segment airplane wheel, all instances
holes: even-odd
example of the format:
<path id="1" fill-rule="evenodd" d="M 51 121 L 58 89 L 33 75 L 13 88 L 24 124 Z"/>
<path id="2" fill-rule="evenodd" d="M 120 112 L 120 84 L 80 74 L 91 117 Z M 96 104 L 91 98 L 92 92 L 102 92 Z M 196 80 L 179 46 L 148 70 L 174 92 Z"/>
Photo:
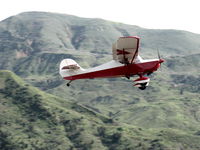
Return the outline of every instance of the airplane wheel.
<path id="1" fill-rule="evenodd" d="M 141 83 L 140 85 L 142 86 L 138 88 L 141 90 L 145 90 L 147 86 L 145 85 L 148 83 Z"/>
<path id="2" fill-rule="evenodd" d="M 152 74 L 152 72 L 148 72 L 147 74 L 148 76 Z"/>
<path id="3" fill-rule="evenodd" d="M 74 80 L 70 80 L 66 85 L 69 87 L 71 82 Z"/>
<path id="4" fill-rule="evenodd" d="M 146 88 L 146 86 L 143 86 L 138 88 L 141 90 L 145 90 Z"/>

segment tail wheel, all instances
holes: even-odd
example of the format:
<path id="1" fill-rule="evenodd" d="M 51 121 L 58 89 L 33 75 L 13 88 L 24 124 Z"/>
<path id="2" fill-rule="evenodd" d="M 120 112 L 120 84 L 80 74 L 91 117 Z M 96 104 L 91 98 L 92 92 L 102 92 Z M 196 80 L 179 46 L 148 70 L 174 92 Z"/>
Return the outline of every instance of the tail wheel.
<path id="1" fill-rule="evenodd" d="M 74 80 L 70 80 L 66 85 L 69 87 L 71 82 Z"/>

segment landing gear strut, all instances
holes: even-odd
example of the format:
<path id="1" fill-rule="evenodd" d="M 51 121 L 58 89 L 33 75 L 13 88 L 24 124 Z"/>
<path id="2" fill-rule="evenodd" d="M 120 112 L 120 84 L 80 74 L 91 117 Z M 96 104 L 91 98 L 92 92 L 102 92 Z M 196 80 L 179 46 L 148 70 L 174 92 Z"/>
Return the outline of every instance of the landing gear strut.
<path id="1" fill-rule="evenodd" d="M 74 80 L 70 80 L 66 85 L 69 87 L 71 82 Z"/>
<path id="2" fill-rule="evenodd" d="M 130 79 L 130 76 L 126 75 L 128 76 L 124 76 L 128 79 Z"/>

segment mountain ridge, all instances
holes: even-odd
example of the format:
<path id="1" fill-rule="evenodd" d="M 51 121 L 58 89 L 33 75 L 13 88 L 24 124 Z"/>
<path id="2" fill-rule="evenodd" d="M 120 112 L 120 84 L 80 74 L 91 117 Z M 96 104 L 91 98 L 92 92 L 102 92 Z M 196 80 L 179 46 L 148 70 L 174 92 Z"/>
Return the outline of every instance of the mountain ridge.
<path id="1" fill-rule="evenodd" d="M 3 30 L 7 30 L 11 29 L 15 32 L 12 33 L 18 35 L 18 37 L 24 37 L 28 38 L 28 36 L 34 36 L 35 33 L 37 37 L 45 35 L 47 37 L 41 37 L 45 40 L 49 40 L 49 42 L 56 39 L 58 44 L 59 42 L 61 46 L 56 48 L 57 50 L 65 48 L 65 46 L 69 49 L 74 47 L 78 47 L 75 49 L 80 49 L 84 50 L 84 46 L 86 43 L 91 44 L 86 46 L 86 49 L 91 49 L 95 50 L 100 49 L 110 49 L 113 42 L 120 36 L 138 35 L 140 33 L 142 38 L 144 33 L 144 45 L 145 45 L 146 41 L 153 39 L 159 49 L 159 43 L 166 42 L 171 39 L 164 39 L 165 38 L 154 40 L 153 36 L 154 37 L 159 36 L 156 34 L 168 34 L 172 37 L 179 34 L 182 36 L 185 34 L 191 34 L 190 37 L 191 38 L 196 35 L 198 38 L 199 34 L 194 34 L 190 32 L 174 30 L 155 30 L 141 28 L 137 26 L 133 26 L 120 23 L 115 23 L 101 19 L 93 19 L 83 18 L 72 16 L 55 14 L 51 13 L 34 12 L 30 12 L 26 13 L 22 13 L 16 16 L 6 19 L 1 23 L 0 27 L 3 28 L 4 25 L 8 28 Z M 106 47 L 99 43 L 99 39 L 104 40 L 103 43 L 106 44 Z M 13 29 L 13 23 L 18 24 L 14 27 L 18 30 L 14 31 Z M 124 34 L 115 28 L 120 29 L 128 33 Z M 52 30 L 53 26 L 51 25 L 57 25 L 57 29 Z M 89 40 L 94 40 L 95 45 L 89 42 Z M 99 33 L 98 36 L 94 33 L 95 34 L 89 34 L 95 31 L 97 33 Z M 60 29 L 61 29 L 68 34 L 63 34 Z M 49 33 L 50 37 L 56 37 L 52 39 L 47 36 Z M 152 47 L 152 45 L 148 45 L 148 48 Z M 48 30 L 48 34 L 44 31 Z M 177 34 L 173 35 L 174 31 Z M 69 43 L 75 43 L 73 45 Z M 171 45 L 168 42 L 167 45 Z M 147 33 L 150 35 L 145 35 Z M 160 41 L 162 40 L 167 40 L 165 41 Z M 45 43 L 47 41 L 42 41 Z M 106 33 L 113 33 L 109 34 Z M 50 46 L 54 47 L 53 45 Z M 34 42 L 33 45 L 34 48 Z"/>
<path id="2" fill-rule="evenodd" d="M 106 59 L 107 60 L 111 59 L 111 47 L 113 42 L 120 36 L 139 35 L 141 36 L 141 49 L 140 51 L 141 55 L 147 58 L 151 58 L 155 57 L 157 49 L 159 49 L 160 53 L 166 57 L 180 55 L 184 56 L 199 53 L 200 45 L 198 41 L 200 41 L 200 35 L 188 32 L 175 30 L 155 30 L 141 28 L 137 26 L 133 26 L 119 23 L 115 23 L 98 19 L 88 19 L 77 17 L 50 13 L 36 12 L 29 12 L 10 17 L 0 22 L 0 52 L 1 56 L 0 65 L 0 69 L 9 69 L 18 72 L 19 67 L 23 61 L 30 61 L 35 54 L 42 60 L 45 52 L 50 54 L 54 57 L 53 61 L 58 58 L 58 54 L 65 55 L 70 58 L 80 59 L 83 64 L 83 67 L 88 67 L 93 63 L 87 58 L 91 58 L 99 64 Z M 102 56 L 102 60 L 98 58 Z M 36 71 L 32 71 L 33 74 Z M 27 65 L 26 69 L 28 69 Z"/>

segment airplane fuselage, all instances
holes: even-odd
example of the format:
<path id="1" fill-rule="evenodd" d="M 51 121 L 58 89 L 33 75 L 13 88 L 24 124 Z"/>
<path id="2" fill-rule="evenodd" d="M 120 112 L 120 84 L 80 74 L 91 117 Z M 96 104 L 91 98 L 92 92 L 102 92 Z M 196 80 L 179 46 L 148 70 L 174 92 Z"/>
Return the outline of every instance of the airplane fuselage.
<path id="1" fill-rule="evenodd" d="M 68 71 L 66 77 L 63 72 L 63 78 L 67 80 L 87 79 L 100 78 L 106 78 L 125 77 L 130 77 L 134 75 L 143 75 L 152 73 L 157 70 L 160 66 L 160 63 L 164 62 L 162 61 L 164 60 L 157 59 L 154 59 L 150 60 L 145 60 L 142 62 L 135 63 L 131 64 L 122 64 L 118 62 L 113 60 L 105 64 L 92 68 L 75 71 L 75 70 Z"/>

